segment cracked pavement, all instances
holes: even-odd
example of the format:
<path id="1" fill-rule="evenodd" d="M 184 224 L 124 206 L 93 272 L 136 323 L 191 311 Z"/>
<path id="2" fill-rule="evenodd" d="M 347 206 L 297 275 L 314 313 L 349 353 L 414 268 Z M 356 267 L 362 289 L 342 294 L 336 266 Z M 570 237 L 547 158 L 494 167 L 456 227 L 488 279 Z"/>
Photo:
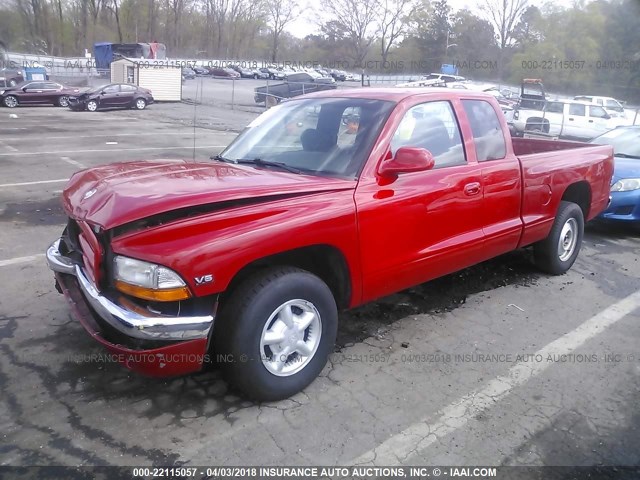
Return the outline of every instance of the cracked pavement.
<path id="1" fill-rule="evenodd" d="M 640 461 L 640 418 L 636 407 L 640 386 L 640 313 L 637 309 L 574 350 L 582 361 L 555 361 L 534 377 L 505 386 L 506 393 L 493 396 L 470 395 L 509 373 L 519 355 L 533 354 L 614 303 L 640 289 L 639 234 L 619 228 L 589 226 L 580 257 L 569 274 L 549 278 L 531 267 L 529 251 L 520 251 L 341 314 L 338 344 L 321 376 L 303 392 L 281 402 L 257 404 L 245 400 L 229 388 L 215 368 L 196 375 L 171 379 L 146 379 L 106 360 L 105 352 L 71 317 L 66 301 L 55 290 L 44 259 L 0 266 L 0 465 L 345 465 L 427 418 L 440 418 L 446 429 L 410 437 L 411 449 L 393 460 L 403 465 L 639 465 Z M 4 184 L 66 178 L 76 169 L 54 153 L 24 155 L 20 153 L 104 149 L 109 138 L 91 138 L 91 133 L 114 134 L 114 152 L 62 154 L 87 166 L 136 158 L 191 158 L 194 132 L 189 125 L 172 123 L 177 114 L 188 120 L 189 106 L 154 105 L 144 112 L 75 113 L 47 107 L 15 109 L 19 119 L 9 119 L 6 110 L 0 111 L 0 160 Z M 57 200 L 64 183 L 50 183 L 0 189 L 0 261 L 41 253 L 61 232 L 65 218 Z M 235 134 L 198 123 L 197 146 L 226 145 Z M 216 148 L 197 149 L 196 158 L 207 158 Z M 60 139 L 84 131 L 88 138 Z M 235 121 L 239 123 L 253 114 L 239 112 Z M 142 133 L 139 137 L 117 137 L 118 133 Z M 159 148 L 151 151 L 124 150 L 139 147 Z"/>

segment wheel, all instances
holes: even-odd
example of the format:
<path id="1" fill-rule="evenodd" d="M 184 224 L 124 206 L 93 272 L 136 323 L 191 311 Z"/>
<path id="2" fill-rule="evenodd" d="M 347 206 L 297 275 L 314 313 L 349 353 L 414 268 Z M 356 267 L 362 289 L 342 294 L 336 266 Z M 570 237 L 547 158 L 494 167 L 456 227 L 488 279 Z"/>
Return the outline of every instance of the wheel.
<path id="1" fill-rule="evenodd" d="M 91 100 L 87 102 L 86 106 L 87 110 L 91 112 L 95 112 L 98 108 L 98 104 L 96 100 Z"/>
<path id="2" fill-rule="evenodd" d="M 555 221 L 547 238 L 534 245 L 534 256 L 536 265 L 545 272 L 556 275 L 565 273 L 574 263 L 580 250 L 584 231 L 584 217 L 581 209 L 576 203 L 562 201 L 558 210 Z"/>
<path id="3" fill-rule="evenodd" d="M 17 85 L 17 81 L 15 79 L 11 79 L 9 82 L 9 86 L 11 87 L 15 87 Z"/>
<path id="4" fill-rule="evenodd" d="M 16 97 L 12 95 L 9 95 L 5 97 L 3 102 L 6 107 L 11 108 L 18 106 L 18 101 Z"/>
<path id="5" fill-rule="evenodd" d="M 272 401 L 286 398 L 302 390 L 316 378 L 326 363 L 335 343 L 337 328 L 337 307 L 329 287 L 318 277 L 306 271 L 291 267 L 278 267 L 261 272 L 246 281 L 236 289 L 224 306 L 216 323 L 214 334 L 214 347 L 228 381 L 252 399 L 264 401 Z"/>
<path id="6" fill-rule="evenodd" d="M 278 103 L 278 99 L 275 97 L 271 95 L 267 95 L 265 100 L 265 104 L 267 108 L 270 108 L 277 105 Z"/>
<path id="7" fill-rule="evenodd" d="M 258 74 L 254 74 L 253 77 L 253 78 L 257 80 L 258 78 L 259 80 L 259 76 Z"/>
<path id="8" fill-rule="evenodd" d="M 146 106 L 146 102 L 143 98 L 139 98 L 137 99 L 136 99 L 134 104 L 136 109 L 139 110 L 144 110 Z"/>
<path id="9" fill-rule="evenodd" d="M 57 104 L 58 106 L 63 107 L 68 107 L 69 105 L 69 101 L 67 96 L 62 96 L 58 98 Z"/>

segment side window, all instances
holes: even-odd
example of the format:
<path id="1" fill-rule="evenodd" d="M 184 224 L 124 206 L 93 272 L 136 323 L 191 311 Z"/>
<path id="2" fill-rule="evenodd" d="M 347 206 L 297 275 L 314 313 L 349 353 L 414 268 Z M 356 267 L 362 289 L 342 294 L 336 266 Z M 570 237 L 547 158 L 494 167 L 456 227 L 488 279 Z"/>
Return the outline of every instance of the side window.
<path id="1" fill-rule="evenodd" d="M 550 102 L 546 104 L 546 106 L 545 110 L 549 113 L 563 113 L 563 110 L 564 104 L 560 102 Z"/>
<path id="2" fill-rule="evenodd" d="M 579 104 L 570 104 L 569 109 L 569 115 L 584 116 L 585 116 L 586 112 L 586 110 L 585 105 Z"/>
<path id="3" fill-rule="evenodd" d="M 122 92 L 132 92 L 136 90 L 136 87 L 132 85 L 126 85 L 124 84 L 120 86 Z"/>
<path id="4" fill-rule="evenodd" d="M 44 88 L 44 84 L 40 82 L 33 82 L 27 85 L 26 86 L 27 90 L 43 90 Z"/>
<path id="5" fill-rule="evenodd" d="M 504 158 L 506 154 L 506 145 L 504 136 L 499 119 L 491 104 L 483 100 L 462 100 L 463 106 L 471 127 L 478 161 L 494 160 Z"/>
<path id="6" fill-rule="evenodd" d="M 590 117 L 599 118 L 604 118 L 608 115 L 607 114 L 603 107 L 597 106 L 590 106 L 589 109 L 589 113 Z"/>
<path id="7" fill-rule="evenodd" d="M 439 101 L 420 104 L 413 107 L 405 114 L 391 141 L 392 155 L 401 147 L 414 147 L 428 149 L 435 158 L 435 168 L 466 164 L 466 159 L 458 123 L 450 103 L 446 101 Z"/>
<path id="8" fill-rule="evenodd" d="M 119 92 L 119 85 L 112 85 L 105 88 L 104 89 L 104 93 L 108 94 L 117 93 Z"/>

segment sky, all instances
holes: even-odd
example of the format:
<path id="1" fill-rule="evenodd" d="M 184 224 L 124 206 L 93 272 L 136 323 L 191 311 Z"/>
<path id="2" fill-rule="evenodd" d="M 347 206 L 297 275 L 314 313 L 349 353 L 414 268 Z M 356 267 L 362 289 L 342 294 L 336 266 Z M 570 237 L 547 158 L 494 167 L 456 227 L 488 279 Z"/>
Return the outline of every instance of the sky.
<path id="1" fill-rule="evenodd" d="M 317 15 L 314 12 L 314 6 L 318 6 L 318 1 L 306 0 L 300 2 L 304 13 L 286 27 L 287 31 L 296 37 L 303 38 L 308 35 L 314 33 L 318 33 L 319 29 L 314 19 L 317 19 Z M 453 12 L 466 8 L 477 14 L 479 13 L 479 6 L 480 2 L 472 0 L 447 0 Z M 572 7 L 576 0 L 549 0 L 544 3 L 548 3 L 566 8 Z M 539 6 L 544 2 L 540 2 L 533 0 L 529 0 L 530 4 Z"/>

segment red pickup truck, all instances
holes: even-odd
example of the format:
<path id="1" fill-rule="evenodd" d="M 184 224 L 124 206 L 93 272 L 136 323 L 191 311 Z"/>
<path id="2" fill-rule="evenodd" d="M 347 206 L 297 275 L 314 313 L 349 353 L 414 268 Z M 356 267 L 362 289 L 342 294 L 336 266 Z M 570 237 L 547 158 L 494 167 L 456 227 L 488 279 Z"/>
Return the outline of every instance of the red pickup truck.
<path id="1" fill-rule="evenodd" d="M 300 391 L 318 376 L 335 344 L 338 312 L 532 244 L 537 265 L 547 273 L 561 274 L 569 269 L 580 251 L 584 222 L 600 213 L 608 204 L 613 165 L 612 147 L 534 139 L 511 139 L 499 105 L 491 95 L 469 92 L 451 92 L 440 89 L 363 89 L 319 92 L 280 104 L 255 119 L 222 153 L 208 162 L 161 160 L 111 164 L 76 172 L 63 192 L 63 204 L 70 220 L 62 235 L 47 251 L 48 264 L 55 273 L 57 289 L 66 295 L 81 324 L 125 366 L 148 375 L 167 376 L 199 371 L 212 359 L 221 365 L 230 382 L 250 397 L 265 400 L 281 399 Z"/>

